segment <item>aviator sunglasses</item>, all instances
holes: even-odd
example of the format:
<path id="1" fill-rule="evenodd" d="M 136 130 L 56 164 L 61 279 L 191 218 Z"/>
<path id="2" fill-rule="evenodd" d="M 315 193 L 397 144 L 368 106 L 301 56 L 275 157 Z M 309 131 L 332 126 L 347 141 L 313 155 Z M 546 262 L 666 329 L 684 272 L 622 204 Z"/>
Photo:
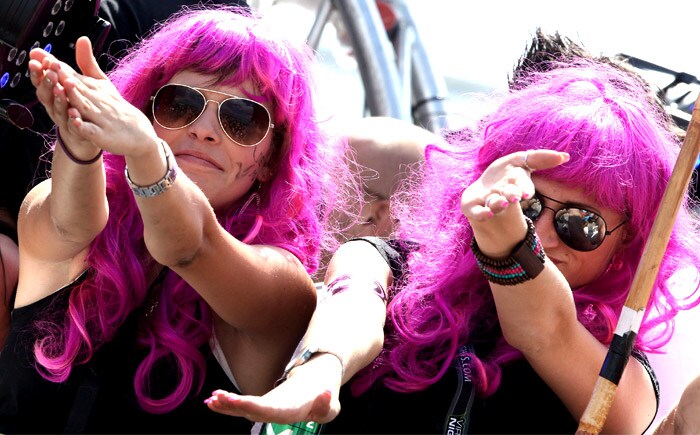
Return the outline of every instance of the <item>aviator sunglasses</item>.
<path id="1" fill-rule="evenodd" d="M 237 144 L 246 147 L 253 147 L 260 143 L 274 126 L 271 121 L 271 117 L 267 108 L 258 102 L 248 99 L 213 90 L 192 87 L 180 84 L 166 84 L 157 91 L 151 99 L 152 103 L 152 113 L 157 124 L 164 128 L 172 130 L 184 128 L 192 124 L 204 113 L 207 103 L 211 102 L 217 104 L 218 121 L 225 135 Z M 206 98 L 202 91 L 214 93 L 230 97 L 220 102 Z"/>
<path id="2" fill-rule="evenodd" d="M 523 214 L 534 222 L 538 219 L 545 208 L 554 212 L 554 227 L 560 239 L 568 246 L 575 250 L 585 252 L 597 249 L 603 242 L 606 236 L 611 234 L 623 225 L 625 221 L 608 231 L 606 222 L 599 214 L 585 209 L 569 205 L 536 192 L 532 198 L 522 200 L 520 203 Z M 544 206 L 542 198 L 564 206 L 558 210 Z"/>

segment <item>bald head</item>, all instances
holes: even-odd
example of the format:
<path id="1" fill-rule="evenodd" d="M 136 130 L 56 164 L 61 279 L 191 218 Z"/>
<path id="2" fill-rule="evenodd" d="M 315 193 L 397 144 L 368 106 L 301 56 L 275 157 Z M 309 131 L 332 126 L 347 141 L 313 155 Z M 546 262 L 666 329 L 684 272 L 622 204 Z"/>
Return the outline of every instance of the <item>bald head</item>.
<path id="1" fill-rule="evenodd" d="M 443 139 L 438 135 L 408 122 L 388 117 L 366 117 L 355 121 L 347 126 L 345 130 L 349 143 L 355 153 L 357 163 L 363 168 L 362 173 L 367 190 L 384 198 L 390 198 L 407 174 L 407 170 L 409 166 L 423 160 L 425 147 L 429 144 L 443 143 Z"/>

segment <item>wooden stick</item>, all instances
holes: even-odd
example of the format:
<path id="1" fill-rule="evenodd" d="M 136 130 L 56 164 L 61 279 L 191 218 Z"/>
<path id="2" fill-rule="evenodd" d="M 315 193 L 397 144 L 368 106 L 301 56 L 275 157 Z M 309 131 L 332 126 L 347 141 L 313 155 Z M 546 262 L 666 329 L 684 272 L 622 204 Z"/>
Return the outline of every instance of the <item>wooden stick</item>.
<path id="1" fill-rule="evenodd" d="M 614 397 L 620 379 L 632 350 L 636 336 L 639 327 L 670 238 L 675 220 L 694 169 L 700 150 L 700 116 L 698 112 L 700 105 L 700 96 L 697 97 L 686 135 L 647 241 L 616 329 L 612 342 L 586 410 L 580 420 L 577 434 L 597 434 L 602 430 Z"/>

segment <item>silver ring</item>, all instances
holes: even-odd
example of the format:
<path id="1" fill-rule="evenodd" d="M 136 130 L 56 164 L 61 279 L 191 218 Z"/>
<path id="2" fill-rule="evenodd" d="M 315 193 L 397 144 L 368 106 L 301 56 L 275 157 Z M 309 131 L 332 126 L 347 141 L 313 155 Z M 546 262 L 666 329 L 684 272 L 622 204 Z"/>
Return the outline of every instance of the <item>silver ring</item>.
<path id="1" fill-rule="evenodd" d="M 484 202 L 484 207 L 489 208 L 491 208 L 490 204 L 493 197 L 491 196 L 493 195 L 489 195 L 486 199 L 485 204 Z"/>
<path id="2" fill-rule="evenodd" d="M 529 155 L 529 151 L 527 151 L 524 155 L 522 160 L 523 160 L 524 169 L 531 173 L 533 172 L 533 169 L 529 166 L 527 162 Z"/>

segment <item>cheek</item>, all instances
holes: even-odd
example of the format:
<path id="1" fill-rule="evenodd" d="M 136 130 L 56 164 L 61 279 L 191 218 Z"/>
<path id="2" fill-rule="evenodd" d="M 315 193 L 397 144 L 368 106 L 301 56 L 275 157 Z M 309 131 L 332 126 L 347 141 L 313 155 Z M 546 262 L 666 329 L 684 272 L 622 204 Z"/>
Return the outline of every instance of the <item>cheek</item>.
<path id="1" fill-rule="evenodd" d="M 182 133 L 185 129 L 168 130 L 161 127 L 156 123 L 152 123 L 157 136 L 162 139 L 169 144 L 175 142 L 176 140 Z"/>
<path id="2" fill-rule="evenodd" d="M 254 170 L 258 180 L 265 182 L 270 180 L 275 169 L 271 167 L 274 163 L 272 161 L 272 150 L 269 140 L 266 143 L 257 145 L 254 150 L 252 158 L 249 160 Z"/>
<path id="3" fill-rule="evenodd" d="M 586 253 L 577 252 L 572 255 L 572 261 L 568 263 L 562 272 L 572 288 L 577 288 L 589 284 L 606 271 L 610 263 L 612 251 L 606 250 L 602 246 L 597 250 Z"/>

